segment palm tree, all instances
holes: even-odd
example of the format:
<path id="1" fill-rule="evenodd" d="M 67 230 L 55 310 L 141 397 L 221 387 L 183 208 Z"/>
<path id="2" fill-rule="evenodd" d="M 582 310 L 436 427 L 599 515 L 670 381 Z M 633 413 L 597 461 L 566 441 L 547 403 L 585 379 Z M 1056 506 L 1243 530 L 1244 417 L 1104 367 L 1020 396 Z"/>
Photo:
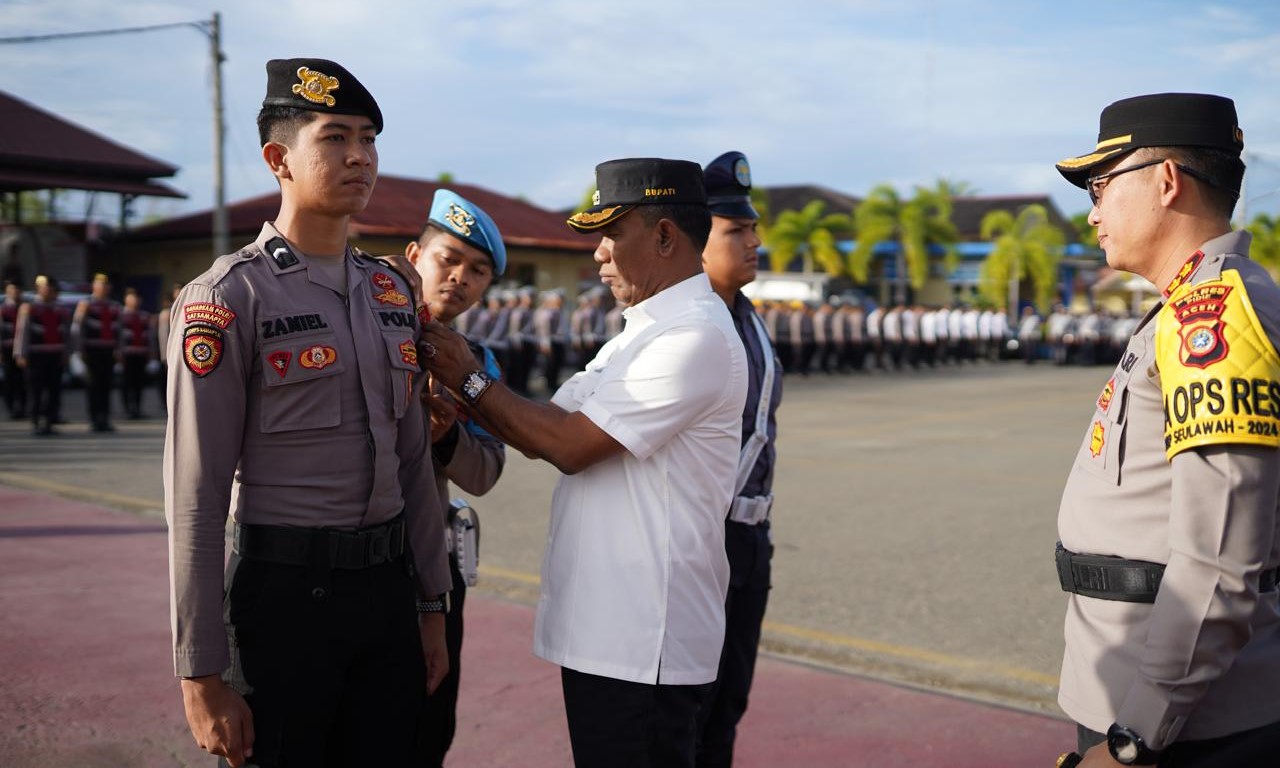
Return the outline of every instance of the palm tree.
<path id="1" fill-rule="evenodd" d="M 1252 234 L 1253 238 L 1249 251 L 1252 259 L 1267 269 L 1273 278 L 1280 274 L 1280 216 L 1273 216 L 1266 214 L 1256 215 L 1246 229 Z"/>
<path id="2" fill-rule="evenodd" d="M 983 217 L 980 227 L 981 238 L 994 241 L 994 247 L 982 264 L 980 274 L 980 292 L 996 306 L 1007 307 L 1016 323 L 1019 287 L 1022 280 L 1031 279 L 1036 304 L 1043 312 L 1052 300 L 1057 286 L 1058 264 L 1066 241 L 1062 231 L 1050 223 L 1047 210 L 1039 203 L 1024 206 L 1016 216 L 1007 210 L 992 211 Z"/>
<path id="3" fill-rule="evenodd" d="M 908 284 L 915 290 L 922 288 L 928 278 L 930 246 L 941 246 L 944 250 L 944 262 L 949 270 L 954 268 L 956 257 L 954 246 L 959 237 L 952 220 L 952 189 L 960 186 L 946 181 L 940 181 L 932 188 L 916 187 L 914 198 L 905 199 L 890 185 L 877 185 L 855 211 L 855 228 L 857 232 L 857 245 L 849 257 L 849 270 L 856 281 L 865 282 L 874 247 L 881 242 L 895 242 L 897 246 L 897 283 L 895 287 L 895 302 L 905 304 Z"/>
<path id="4" fill-rule="evenodd" d="M 828 275 L 837 276 L 844 273 L 844 260 L 835 244 L 838 235 L 850 235 L 853 230 L 853 220 L 850 215 L 842 213 L 826 213 L 826 203 L 821 200 L 812 200 L 799 211 L 789 210 L 781 212 L 773 223 L 765 229 L 762 237 L 769 252 L 771 271 L 783 271 L 797 254 L 803 254 L 805 261 L 804 272 L 812 272 L 815 261 Z"/>

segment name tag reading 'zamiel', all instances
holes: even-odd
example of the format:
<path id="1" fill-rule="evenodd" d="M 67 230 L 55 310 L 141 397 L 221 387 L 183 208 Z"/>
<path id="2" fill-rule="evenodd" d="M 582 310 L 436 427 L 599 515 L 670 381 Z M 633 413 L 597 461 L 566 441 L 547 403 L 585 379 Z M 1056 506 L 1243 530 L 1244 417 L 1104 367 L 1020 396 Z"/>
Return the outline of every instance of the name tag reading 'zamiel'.
<path id="1" fill-rule="evenodd" d="M 1237 270 L 1224 270 L 1220 278 L 1177 288 L 1157 318 L 1156 353 L 1163 391 L 1166 457 L 1170 460 L 1185 449 L 1222 444 L 1251 444 L 1280 447 L 1280 358 L 1259 322 Z"/>

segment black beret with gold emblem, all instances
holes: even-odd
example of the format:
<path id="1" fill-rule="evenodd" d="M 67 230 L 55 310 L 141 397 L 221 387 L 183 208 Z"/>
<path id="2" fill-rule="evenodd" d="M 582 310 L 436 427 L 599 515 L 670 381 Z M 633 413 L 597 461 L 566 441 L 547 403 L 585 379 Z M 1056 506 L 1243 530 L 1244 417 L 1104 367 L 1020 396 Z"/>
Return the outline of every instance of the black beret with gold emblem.
<path id="1" fill-rule="evenodd" d="M 652 158 L 629 158 L 604 162 L 596 166 L 596 187 L 592 206 L 568 219 L 569 226 L 582 233 L 592 232 L 621 217 L 639 205 L 660 205 L 685 204 L 706 206 L 702 169 L 698 164 L 689 161 Z"/>
<path id="2" fill-rule="evenodd" d="M 1243 133 L 1239 126 L 1234 104 L 1231 99 L 1215 95 L 1180 93 L 1165 93 L 1133 97 L 1112 103 L 1101 112 L 1097 145 L 1091 153 L 1063 160 L 1056 164 L 1057 169 L 1072 184 L 1084 188 L 1091 171 L 1095 166 L 1139 148 L 1168 146 L 1207 147 L 1234 153 L 1238 156 L 1243 150 Z"/>
<path id="3" fill-rule="evenodd" d="M 333 61 L 316 58 L 294 58 L 290 59 L 274 59 L 267 62 L 267 90 L 262 106 L 283 106 L 333 114 L 366 116 L 372 120 L 378 133 L 383 130 L 383 117 L 377 103 L 367 89 L 345 68 Z"/>

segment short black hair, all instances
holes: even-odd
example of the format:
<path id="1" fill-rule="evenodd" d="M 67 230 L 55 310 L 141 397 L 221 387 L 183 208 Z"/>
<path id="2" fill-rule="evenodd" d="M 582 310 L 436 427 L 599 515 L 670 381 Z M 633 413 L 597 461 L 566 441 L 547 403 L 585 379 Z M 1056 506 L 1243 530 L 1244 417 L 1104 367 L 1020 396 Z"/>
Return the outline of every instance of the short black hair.
<path id="1" fill-rule="evenodd" d="M 275 142 L 287 144 L 295 138 L 298 130 L 312 120 L 318 113 L 314 111 L 295 107 L 275 105 L 264 105 L 256 117 L 261 147 L 270 142 Z"/>
<path id="2" fill-rule="evenodd" d="M 667 205 L 642 205 L 637 208 L 646 225 L 653 228 L 661 219 L 669 219 L 683 232 L 688 236 L 699 251 L 705 249 L 712 226 L 711 214 L 706 206 L 693 204 L 669 204 Z"/>
<path id="3" fill-rule="evenodd" d="M 1167 157 L 1195 172 L 1191 174 L 1201 186 L 1206 200 L 1215 214 L 1230 220 L 1239 197 L 1246 165 L 1235 153 L 1217 148 L 1193 146 L 1145 147 L 1140 153 L 1152 159 Z"/>

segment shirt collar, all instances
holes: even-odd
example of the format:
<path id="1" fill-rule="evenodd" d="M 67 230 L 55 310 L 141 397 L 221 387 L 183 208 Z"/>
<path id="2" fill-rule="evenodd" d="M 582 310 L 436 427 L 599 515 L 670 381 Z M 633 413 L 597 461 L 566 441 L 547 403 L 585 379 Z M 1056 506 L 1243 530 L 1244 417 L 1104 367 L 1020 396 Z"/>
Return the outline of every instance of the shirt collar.
<path id="1" fill-rule="evenodd" d="M 680 314 L 693 300 L 711 292 L 711 285 L 705 273 L 700 272 L 659 292 L 653 296 L 622 311 L 628 325 L 638 321 L 642 325 Z"/>
<path id="2" fill-rule="evenodd" d="M 1210 257 L 1221 254 L 1236 254 L 1247 255 L 1252 236 L 1248 231 L 1239 230 L 1226 233 L 1207 242 L 1187 259 L 1171 281 L 1163 290 L 1163 295 L 1166 299 L 1179 287 L 1191 281 L 1203 263 Z"/>

